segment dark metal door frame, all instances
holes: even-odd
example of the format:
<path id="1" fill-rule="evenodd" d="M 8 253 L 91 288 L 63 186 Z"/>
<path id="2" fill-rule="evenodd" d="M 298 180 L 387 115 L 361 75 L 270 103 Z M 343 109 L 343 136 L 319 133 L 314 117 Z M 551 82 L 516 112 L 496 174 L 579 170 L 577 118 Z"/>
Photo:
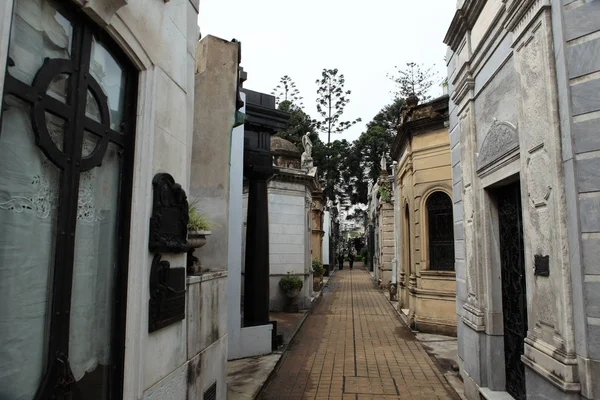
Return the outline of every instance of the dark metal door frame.
<path id="1" fill-rule="evenodd" d="M 525 367 L 521 360 L 524 350 L 524 340 L 527 334 L 527 312 L 525 266 L 522 220 L 522 213 L 519 181 L 498 189 L 498 210 L 500 241 L 501 275 L 502 281 L 502 302 L 504 329 L 504 345 L 506 380 L 506 391 L 517 400 L 526 400 L 525 373 Z"/>
<path id="2" fill-rule="evenodd" d="M 37 145 L 48 159 L 61 170 L 59 202 L 57 217 L 57 232 L 50 306 L 46 364 L 41 384 L 34 398 L 81 399 L 69 366 L 69 330 L 78 199 L 80 174 L 101 165 L 103 157 L 110 141 L 119 146 L 123 162 L 118 209 L 118 259 L 119 268 L 116 275 L 112 338 L 111 374 L 109 378 L 110 399 L 122 398 L 127 284 L 128 244 L 130 225 L 137 85 L 137 72 L 118 46 L 81 11 L 62 3 L 57 5 L 62 14 L 68 17 L 73 27 L 72 59 L 46 59 L 30 86 L 10 75 L 9 68 L 15 65 L 12 59 L 7 60 L 4 96 L 12 95 L 31 105 L 32 124 Z M 110 115 L 107 99 L 98 83 L 89 72 L 92 37 L 106 46 L 127 74 L 126 81 L 125 110 L 122 126 L 123 134 L 110 128 Z M 45 117 L 47 111 L 65 120 L 63 151 L 57 147 L 48 133 Z M 65 104 L 46 94 L 52 79 L 60 74 L 69 74 L 68 100 Z M 89 157 L 82 159 L 82 149 L 84 130 L 94 133 L 100 138 L 96 147 Z M 88 88 L 100 106 L 100 122 L 96 122 L 85 115 Z"/>

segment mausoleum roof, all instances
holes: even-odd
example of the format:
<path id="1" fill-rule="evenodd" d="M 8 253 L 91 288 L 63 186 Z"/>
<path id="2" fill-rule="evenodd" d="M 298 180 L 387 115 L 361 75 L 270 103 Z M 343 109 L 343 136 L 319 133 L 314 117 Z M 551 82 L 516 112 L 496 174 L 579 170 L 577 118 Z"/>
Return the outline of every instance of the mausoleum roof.
<path id="1" fill-rule="evenodd" d="M 271 151 L 273 155 L 285 155 L 295 157 L 293 156 L 299 157 L 301 154 L 301 152 L 296 145 L 289 141 L 280 137 L 276 136 L 271 136 L 271 141 L 270 145 Z"/>

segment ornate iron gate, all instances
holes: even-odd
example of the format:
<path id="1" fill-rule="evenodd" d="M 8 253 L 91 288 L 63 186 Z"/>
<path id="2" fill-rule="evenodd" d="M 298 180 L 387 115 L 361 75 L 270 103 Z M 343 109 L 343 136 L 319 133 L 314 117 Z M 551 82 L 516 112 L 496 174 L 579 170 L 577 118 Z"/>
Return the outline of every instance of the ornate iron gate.
<path id="1" fill-rule="evenodd" d="M 506 391 L 517 400 L 526 399 L 524 364 L 520 361 L 524 351 L 524 342 L 527 332 L 527 313 L 524 250 L 522 232 L 522 218 L 519 182 L 501 188 L 498 198 L 498 207 L 500 238 L 503 318 L 504 324 L 504 340 L 506 383 Z"/>

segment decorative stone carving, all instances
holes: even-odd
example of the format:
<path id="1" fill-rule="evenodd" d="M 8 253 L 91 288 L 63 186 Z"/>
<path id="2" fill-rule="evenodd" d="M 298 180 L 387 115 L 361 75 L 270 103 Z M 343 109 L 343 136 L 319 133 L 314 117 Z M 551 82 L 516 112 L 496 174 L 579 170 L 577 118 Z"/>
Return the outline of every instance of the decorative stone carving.
<path id="1" fill-rule="evenodd" d="M 477 169 L 480 170 L 500 159 L 506 155 L 518 149 L 519 145 L 519 137 L 515 126 L 508 122 L 499 122 L 495 117 L 493 123 L 483 142 L 477 162 Z"/>
<path id="2" fill-rule="evenodd" d="M 176 183 L 171 175 L 167 173 L 157 173 L 153 180 L 153 208 L 152 215 L 150 219 L 150 227 L 149 250 L 153 253 L 183 253 L 188 251 L 187 238 L 187 227 L 189 218 L 187 197 L 185 192 L 180 185 Z"/>
<path id="3" fill-rule="evenodd" d="M 540 151 L 533 154 L 527 161 L 527 179 L 528 195 L 532 206 L 537 208 L 546 206 L 552 190 L 550 170 L 550 161 L 545 151 Z"/>
<path id="4" fill-rule="evenodd" d="M 313 168 L 312 147 L 313 147 L 312 142 L 309 137 L 308 131 L 302 138 L 302 142 L 304 149 L 304 151 L 301 156 L 301 168 Z"/>

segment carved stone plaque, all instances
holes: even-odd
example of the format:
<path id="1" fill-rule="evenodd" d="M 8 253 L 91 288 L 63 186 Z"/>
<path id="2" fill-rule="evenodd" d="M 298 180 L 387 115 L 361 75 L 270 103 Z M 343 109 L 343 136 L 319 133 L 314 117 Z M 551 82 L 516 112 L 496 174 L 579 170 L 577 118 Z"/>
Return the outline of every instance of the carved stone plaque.
<path id="1" fill-rule="evenodd" d="M 149 332 L 153 332 L 172 324 L 185 318 L 185 268 L 170 268 L 170 262 L 161 260 L 161 254 L 155 254 L 151 268 L 150 281 L 149 320 Z"/>
<path id="2" fill-rule="evenodd" d="M 167 173 L 158 173 L 153 180 L 153 208 L 152 215 L 150 219 L 150 227 L 149 250 L 153 253 L 183 253 L 188 251 L 187 236 L 187 226 L 189 217 L 187 197 L 185 192 L 180 185 L 176 183 L 171 175 Z"/>

